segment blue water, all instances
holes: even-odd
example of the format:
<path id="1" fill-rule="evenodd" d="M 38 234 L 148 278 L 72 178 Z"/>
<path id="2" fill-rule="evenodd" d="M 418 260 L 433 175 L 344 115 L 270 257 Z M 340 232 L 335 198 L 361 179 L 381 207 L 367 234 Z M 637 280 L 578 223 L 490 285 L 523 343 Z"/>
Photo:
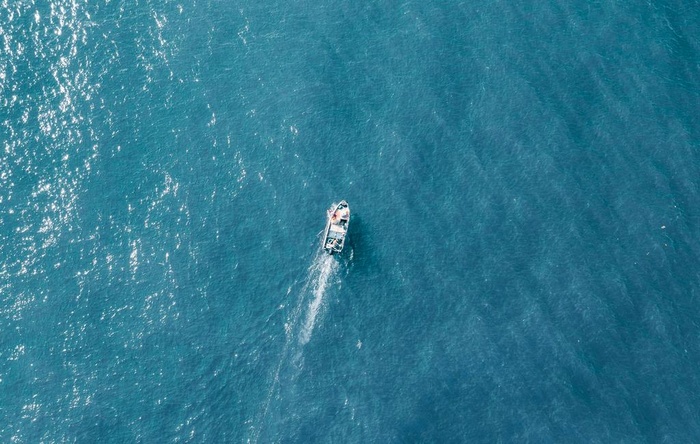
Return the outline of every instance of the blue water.
<path id="1" fill-rule="evenodd" d="M 697 1 L 572 2 L 474 1 L 339 2 L 112 0 L 18 0 L 0 4 L 0 442 L 358 442 L 700 442 L 700 428 L 700 12 Z M 338 258 L 322 255 L 319 241 L 328 205 L 345 198 L 354 212 L 346 248 Z"/>

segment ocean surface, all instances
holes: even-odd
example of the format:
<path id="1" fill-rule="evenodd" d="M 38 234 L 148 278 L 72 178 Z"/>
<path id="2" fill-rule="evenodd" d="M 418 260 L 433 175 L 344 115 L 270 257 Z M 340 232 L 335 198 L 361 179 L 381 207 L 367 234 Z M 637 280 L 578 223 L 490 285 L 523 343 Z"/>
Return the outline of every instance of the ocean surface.
<path id="1" fill-rule="evenodd" d="M 50 443 L 448 443 L 700 443 L 700 4 L 699 0 L 597 1 L 528 0 L 311 2 L 228 0 L 0 0 L 0 443 Z M 332 258 L 319 251 L 328 206 L 345 198 L 353 211 L 347 247 Z"/>

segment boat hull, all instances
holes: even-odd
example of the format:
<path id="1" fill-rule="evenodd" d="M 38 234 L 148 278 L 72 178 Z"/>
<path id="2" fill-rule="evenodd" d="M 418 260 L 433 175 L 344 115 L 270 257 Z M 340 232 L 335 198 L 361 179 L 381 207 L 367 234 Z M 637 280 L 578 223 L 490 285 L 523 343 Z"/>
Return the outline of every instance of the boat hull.
<path id="1" fill-rule="evenodd" d="M 322 242 L 322 246 L 325 252 L 331 255 L 339 253 L 343 250 L 350 220 L 350 209 L 346 201 L 343 200 L 339 203 L 334 203 L 328 211 L 326 227 L 324 231 Z"/>

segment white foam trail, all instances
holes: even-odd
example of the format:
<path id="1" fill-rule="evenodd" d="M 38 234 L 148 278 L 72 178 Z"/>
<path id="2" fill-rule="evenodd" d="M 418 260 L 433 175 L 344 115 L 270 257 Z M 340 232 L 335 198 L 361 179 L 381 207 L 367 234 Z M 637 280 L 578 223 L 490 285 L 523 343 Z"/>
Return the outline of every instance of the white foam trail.
<path id="1" fill-rule="evenodd" d="M 337 268 L 338 262 L 331 256 L 325 256 L 316 264 L 318 269 L 312 269 L 310 274 L 314 277 L 312 281 L 313 289 L 313 298 L 310 302 L 308 308 L 305 321 L 299 336 L 299 341 L 301 345 L 305 345 L 310 340 L 319 310 L 322 304 L 325 293 L 331 278 Z"/>
<path id="2" fill-rule="evenodd" d="M 285 324 L 286 340 L 278 363 L 276 367 L 257 428 L 253 432 L 250 442 L 255 443 L 259 441 L 261 433 L 267 419 L 272 399 L 277 391 L 280 384 L 280 374 L 285 363 L 292 364 L 290 357 L 294 357 L 293 361 L 298 363 L 301 356 L 301 349 L 310 340 L 324 296 L 338 267 L 338 262 L 332 257 L 319 250 L 313 260 L 308 272 L 302 288 L 299 293 L 296 303 Z M 303 325 L 299 326 L 301 315 L 305 302 L 309 299 L 311 295 Z"/>

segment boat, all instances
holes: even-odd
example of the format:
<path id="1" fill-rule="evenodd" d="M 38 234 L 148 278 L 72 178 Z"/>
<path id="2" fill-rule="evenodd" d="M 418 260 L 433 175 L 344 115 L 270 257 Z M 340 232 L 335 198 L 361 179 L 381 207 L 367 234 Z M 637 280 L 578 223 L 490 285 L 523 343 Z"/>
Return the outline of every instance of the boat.
<path id="1" fill-rule="evenodd" d="M 324 233 L 322 245 L 325 252 L 331 255 L 341 252 L 344 246 L 350 219 L 350 209 L 346 201 L 343 200 L 338 203 L 334 203 L 328 211 L 326 227 Z"/>

